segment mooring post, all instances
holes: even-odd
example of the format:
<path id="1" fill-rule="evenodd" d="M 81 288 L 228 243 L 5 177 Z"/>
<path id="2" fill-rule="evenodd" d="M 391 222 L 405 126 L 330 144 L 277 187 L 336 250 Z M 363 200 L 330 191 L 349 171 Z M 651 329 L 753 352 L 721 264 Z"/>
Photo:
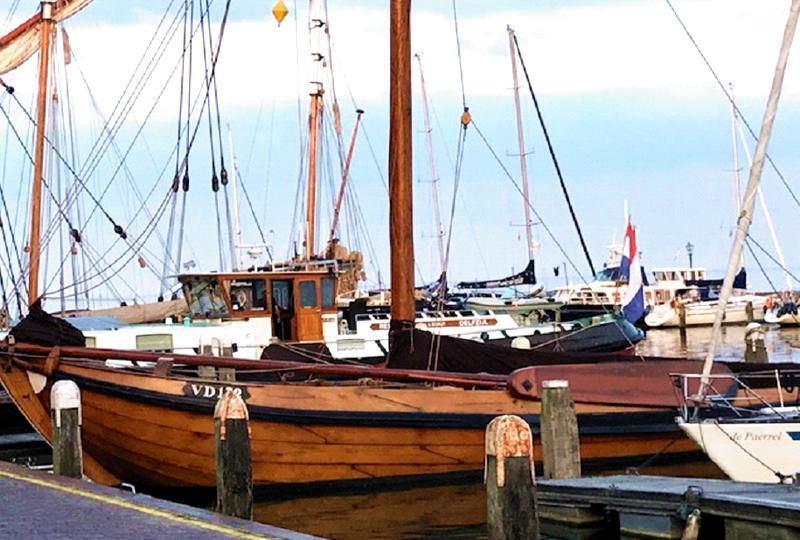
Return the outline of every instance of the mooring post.
<path id="1" fill-rule="evenodd" d="M 539 539 L 538 515 L 535 490 L 532 432 L 528 424 L 519 416 L 505 415 L 493 419 L 486 428 L 485 441 L 485 478 L 487 498 L 487 527 L 490 540 L 506 540 Z"/>
<path id="2" fill-rule="evenodd" d="M 252 519 L 253 493 L 249 416 L 245 402 L 240 396 L 228 389 L 216 404 L 214 415 L 215 427 L 215 464 L 216 468 L 217 512 L 245 519 Z"/>
<path id="3" fill-rule="evenodd" d="M 679 326 L 682 330 L 686 328 L 686 308 L 684 304 L 680 303 L 678 307 L 679 322 Z"/>
<path id="4" fill-rule="evenodd" d="M 544 479 L 558 479 L 579 478 L 581 474 L 580 446 L 577 420 L 574 408 L 574 403 L 566 380 L 551 380 L 542 382 L 542 390 L 540 424 L 540 433 L 542 449 Z"/>
<path id="5" fill-rule="evenodd" d="M 752 301 L 747 301 L 745 308 L 747 322 L 750 323 L 754 321 L 754 314 L 753 305 Z"/>
<path id="6" fill-rule="evenodd" d="M 53 469 L 55 474 L 75 478 L 82 478 L 83 470 L 81 436 L 81 414 L 80 391 L 75 382 L 68 380 L 61 380 L 52 385 L 50 398 L 52 418 L 53 445 Z"/>
<path id="7" fill-rule="evenodd" d="M 745 362 L 750 363 L 764 363 L 768 362 L 768 353 L 765 344 L 765 333 L 763 328 L 759 323 L 753 322 L 748 324 L 745 330 Z"/>

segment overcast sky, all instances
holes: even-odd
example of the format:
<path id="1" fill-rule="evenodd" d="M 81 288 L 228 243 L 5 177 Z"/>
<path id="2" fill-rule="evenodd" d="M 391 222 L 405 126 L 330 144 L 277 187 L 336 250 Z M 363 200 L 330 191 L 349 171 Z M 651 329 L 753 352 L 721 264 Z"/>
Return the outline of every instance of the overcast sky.
<path id="1" fill-rule="evenodd" d="M 444 220 L 450 216 L 462 99 L 466 100 L 476 124 L 467 130 L 453 229 L 450 275 L 454 280 L 497 277 L 522 268 L 526 260 L 521 198 L 490 152 L 494 151 L 517 182 L 519 177 L 507 25 L 514 28 L 562 170 L 596 267 L 602 266 L 612 240 L 622 240 L 624 199 L 639 231 L 639 244 L 646 267 L 687 264 L 685 243 L 695 245 L 695 264 L 720 272 L 727 260 L 735 217 L 734 180 L 729 103 L 665 0 L 457 1 L 463 87 L 463 97 L 452 1 L 433 0 L 412 5 L 412 50 L 421 55 L 432 114 L 435 165 Z M 269 2 L 233 0 L 219 60 L 218 75 L 221 120 L 231 127 L 242 175 L 264 230 L 271 230 L 277 256 L 285 256 L 289 245 L 307 105 L 308 44 L 306 3 L 286 1 L 290 14 L 280 26 L 271 18 Z M 388 2 L 330 1 L 327 7 L 335 84 L 326 78 L 326 104 L 330 108 L 335 94 L 342 112 L 344 142 L 350 138 L 356 106 L 366 111 L 353 159 L 352 180 L 376 255 L 366 268 L 371 282 L 377 281 L 376 266 L 389 275 L 386 176 L 388 129 Z M 725 86 L 732 82 L 738 105 L 755 131 L 760 127 L 790 0 L 672 0 L 673 6 Z M 120 3 L 98 0 L 65 24 L 77 62 L 103 114 L 110 114 L 170 2 L 141 1 L 127 11 Z M 170 75 L 179 57 L 180 35 L 172 43 L 120 134 L 120 147 L 148 120 L 127 164 L 144 194 L 154 187 L 153 208 L 161 202 L 171 181 L 170 155 L 176 139 L 179 78 Z M 569 257 L 585 277 L 589 274 L 523 79 L 521 92 L 532 204 L 544 222 L 534 227 L 540 280 L 551 286 L 563 283 L 551 270 Z M 210 192 L 207 125 L 202 125 L 190 163 L 193 184 L 187 221 L 187 257 L 208 271 L 218 266 L 213 198 Z M 419 282 L 433 280 L 438 272 L 418 69 L 414 63 L 415 240 Z M 800 96 L 800 60 L 792 56 L 769 152 L 792 189 L 800 191 L 797 142 Z M 796 241 L 798 207 L 773 171 L 765 168 L 763 190 L 790 266 L 800 266 Z M 100 131 L 80 76 L 72 74 L 76 131 L 88 149 Z M 34 86 L 35 59 L 3 79 L 17 87 L 21 101 L 29 105 Z M 111 214 L 129 215 L 137 205 L 121 179 L 104 200 Z M 23 0 L 10 22 L 4 19 L 13 1 L 0 8 L 3 32 L 34 12 L 38 3 Z M 335 173 L 324 176 L 321 236 L 325 237 Z M 133 260 L 122 271 L 140 292 L 153 284 Z M 762 214 L 757 213 L 752 235 L 774 254 Z M 242 209 L 244 242 L 258 240 L 248 209 Z M 195 90 L 202 82 L 202 50 L 195 50 Z M 214 32 L 218 30 L 224 2 L 216 0 L 212 6 Z M 760 289 L 768 286 L 751 259 L 750 278 Z M 2 179 L 7 191 L 21 184 L 18 170 Z M 747 179 L 745 150 L 739 145 L 742 187 Z M 153 242 L 143 256 L 150 262 L 159 248 Z M 337 171 L 339 161 L 326 159 L 323 170 Z M 167 231 L 167 213 L 158 230 Z M 92 178 L 96 190 L 106 182 Z M 761 255 L 764 266 L 776 265 Z"/>

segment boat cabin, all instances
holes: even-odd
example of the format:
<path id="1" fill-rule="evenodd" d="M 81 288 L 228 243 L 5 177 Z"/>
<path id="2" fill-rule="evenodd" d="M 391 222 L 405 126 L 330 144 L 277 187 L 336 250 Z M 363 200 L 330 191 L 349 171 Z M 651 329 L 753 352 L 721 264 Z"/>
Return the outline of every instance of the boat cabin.
<path id="1" fill-rule="evenodd" d="M 336 293 L 336 277 L 331 271 L 309 270 L 305 271 L 211 273 L 207 274 L 184 274 L 179 277 L 192 319 L 238 319 L 261 318 L 269 319 L 273 336 L 284 341 L 314 341 L 323 339 L 323 317 L 327 314 L 337 318 Z"/>
<path id="2" fill-rule="evenodd" d="M 667 268 L 653 268 L 653 274 L 656 282 L 665 282 L 670 281 L 681 282 L 705 280 L 706 272 L 704 268 L 669 267 Z"/>

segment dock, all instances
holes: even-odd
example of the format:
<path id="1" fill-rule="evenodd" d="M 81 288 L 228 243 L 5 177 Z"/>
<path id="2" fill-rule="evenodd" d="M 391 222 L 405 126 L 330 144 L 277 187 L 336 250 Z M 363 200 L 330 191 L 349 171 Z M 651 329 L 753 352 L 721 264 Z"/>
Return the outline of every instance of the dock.
<path id="1" fill-rule="evenodd" d="M 735 540 L 758 538 L 783 539 L 800 539 L 800 486 L 792 485 L 746 483 L 727 480 L 627 475 L 562 480 L 540 480 L 536 487 L 542 531 L 547 537 L 569 539 L 610 537 L 663 538 L 681 538 L 689 515 L 698 510 L 702 520 L 702 537 Z"/>
<path id="2" fill-rule="evenodd" d="M 121 540 L 140 540 L 144 538 L 189 538 L 198 539 L 223 538 L 308 540 L 316 537 L 227 516 L 201 509 L 157 499 L 148 495 L 131 493 L 118 489 L 101 486 L 86 481 L 57 476 L 40 471 L 29 470 L 18 465 L 0 462 L 0 498 L 3 502 L 3 517 L 0 521 L 0 537 L 59 538 L 104 538 L 110 535 Z"/>

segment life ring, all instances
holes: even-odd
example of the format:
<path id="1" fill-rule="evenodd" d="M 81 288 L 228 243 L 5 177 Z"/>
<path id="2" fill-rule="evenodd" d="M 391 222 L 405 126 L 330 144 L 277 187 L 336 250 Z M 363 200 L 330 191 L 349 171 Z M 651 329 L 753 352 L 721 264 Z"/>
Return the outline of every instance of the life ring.
<path id="1" fill-rule="evenodd" d="M 672 309 L 676 309 L 679 307 L 680 303 L 677 297 L 673 297 L 670 301 L 670 307 L 674 308 Z"/>

